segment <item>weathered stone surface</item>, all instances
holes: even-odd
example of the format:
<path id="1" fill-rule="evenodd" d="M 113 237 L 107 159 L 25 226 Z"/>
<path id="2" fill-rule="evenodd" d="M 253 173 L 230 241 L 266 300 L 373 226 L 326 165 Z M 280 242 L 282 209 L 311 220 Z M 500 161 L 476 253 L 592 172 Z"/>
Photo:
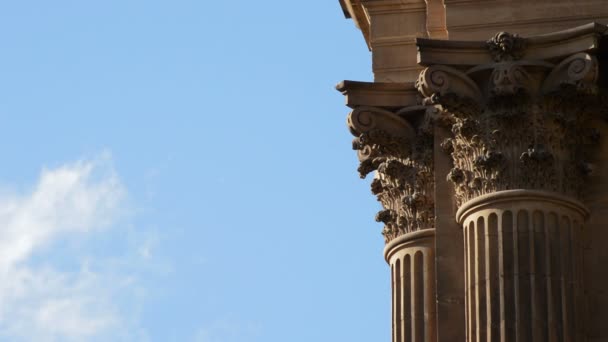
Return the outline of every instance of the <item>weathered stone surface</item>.
<path id="1" fill-rule="evenodd" d="M 392 325 L 393 341 L 436 341 L 435 271 L 434 238 L 435 229 L 427 229 L 405 234 L 391 241 L 384 250 L 385 258 L 391 269 L 392 307 L 393 327 Z"/>
<path id="2" fill-rule="evenodd" d="M 584 181 L 592 166 L 590 162 L 590 148 L 599 138 L 599 132 L 590 125 L 590 119 L 600 110 L 599 65 L 595 54 L 582 51 L 563 58 L 560 53 L 545 60 L 523 58 L 528 48 L 532 49 L 540 42 L 501 32 L 485 43 L 484 48 L 492 61 L 476 65 L 467 65 L 468 70 L 464 72 L 458 69 L 467 57 L 456 59 L 459 65 L 431 65 L 421 72 L 417 86 L 427 105 L 434 105 L 445 114 L 442 122 L 450 128 L 454 135 L 442 144 L 452 156 L 454 167 L 447 176 L 455 185 L 457 204 L 461 204 L 478 196 L 504 190 L 517 189 L 532 189 L 550 191 L 580 198 Z M 464 51 L 458 42 L 445 43 L 444 50 L 454 49 L 453 56 Z M 594 27 L 596 46 L 605 27 Z M 420 59 L 425 60 L 426 51 L 433 55 L 436 51 L 420 49 Z M 586 39 L 590 28 L 582 28 L 577 32 Z M 562 38 L 564 33 L 556 33 Z"/>
<path id="3" fill-rule="evenodd" d="M 345 11 L 361 26 L 371 51 L 376 83 L 346 82 L 339 86 L 353 111 L 348 120 L 361 164 L 360 175 L 374 174 L 372 190 L 384 207 L 376 219 L 385 224 L 386 258 L 391 267 L 393 299 L 393 342 L 423 341 L 608 341 L 608 277 L 605 273 L 608 212 L 608 32 L 608 8 L 603 0 L 542 0 L 531 2 L 508 0 L 343 0 Z"/>
<path id="4" fill-rule="evenodd" d="M 601 138 L 592 121 L 601 117 L 605 106 L 603 90 L 599 87 L 600 69 L 595 48 L 575 52 L 568 56 L 546 44 L 563 44 L 561 38 L 567 36 L 573 41 L 592 42 L 587 45 L 597 47 L 606 29 L 599 24 L 584 27 L 547 37 L 527 39 L 501 31 L 485 43 L 419 41 L 431 49 L 420 49 L 419 60 L 455 61 L 456 64 L 429 65 L 420 75 L 417 85 L 425 104 L 436 107 L 443 119 L 436 122 L 452 131 L 452 136 L 440 144 L 451 157 L 454 168 L 446 176 L 455 186 L 455 201 L 460 208 L 455 218 L 464 228 L 466 341 L 548 341 L 561 340 L 581 341 L 586 339 L 586 301 L 584 283 L 584 223 L 588 216 L 588 209 L 575 199 L 581 199 L 586 181 L 593 168 L 593 147 Z M 528 48 L 547 58 L 526 60 Z M 456 59 L 442 57 L 436 53 L 441 49 Z M 473 58 L 467 53 L 477 50 Z M 490 58 L 483 57 L 482 48 Z"/>
<path id="5" fill-rule="evenodd" d="M 490 341 L 585 341 L 584 323 L 583 248 L 583 224 L 588 214 L 587 208 L 581 203 L 568 197 L 542 191 L 524 190 L 509 190 L 485 195 L 468 202 L 459 209 L 456 220 L 463 225 L 465 236 L 465 279 L 467 330 L 467 341 L 485 340 Z"/>
<path id="6" fill-rule="evenodd" d="M 337 87 L 347 95 L 347 101 L 354 101 L 353 110 L 348 117 L 348 126 L 355 137 L 352 148 L 357 151 L 360 162 L 358 171 L 362 179 L 373 173 L 372 190 L 384 208 L 377 214 L 376 221 L 384 223 L 383 234 L 387 242 L 404 234 L 423 229 L 434 228 L 433 158 L 432 154 L 433 136 L 431 121 L 432 117 L 427 111 L 426 107 L 416 105 L 413 98 L 411 104 L 396 110 L 393 106 L 399 101 L 391 102 L 388 106 L 380 107 L 365 106 L 365 102 L 372 103 L 377 102 L 378 89 L 389 88 L 381 84 L 374 90 L 372 86 L 359 83 L 343 83 Z M 415 88 L 409 83 L 407 90 L 401 92 L 407 94 Z M 356 96 L 360 99 L 355 101 Z"/>

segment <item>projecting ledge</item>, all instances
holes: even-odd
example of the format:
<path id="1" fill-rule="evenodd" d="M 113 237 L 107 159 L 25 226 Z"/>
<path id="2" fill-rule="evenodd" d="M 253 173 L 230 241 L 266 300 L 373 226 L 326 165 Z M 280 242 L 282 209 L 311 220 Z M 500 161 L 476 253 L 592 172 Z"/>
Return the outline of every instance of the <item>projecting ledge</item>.
<path id="1" fill-rule="evenodd" d="M 490 63 L 496 60 L 490 52 L 495 45 L 498 50 L 505 49 L 520 49 L 522 55 L 518 58 L 530 60 L 547 60 L 555 58 L 562 58 L 580 52 L 589 52 L 598 48 L 601 37 L 608 34 L 608 26 L 593 22 L 588 24 L 570 29 L 547 34 L 522 38 L 515 34 L 511 35 L 500 32 L 493 38 L 487 41 L 460 41 L 417 38 L 416 43 L 418 50 L 418 63 L 423 66 L 428 66 L 438 64 L 464 67 Z"/>
<path id="2" fill-rule="evenodd" d="M 414 83 L 388 83 L 366 82 L 352 81 L 346 80 L 339 83 L 335 88 L 345 96 L 346 105 L 351 108 L 358 106 L 365 106 L 378 107 L 386 109 L 397 109 L 417 105 L 418 101 L 418 92 Z"/>

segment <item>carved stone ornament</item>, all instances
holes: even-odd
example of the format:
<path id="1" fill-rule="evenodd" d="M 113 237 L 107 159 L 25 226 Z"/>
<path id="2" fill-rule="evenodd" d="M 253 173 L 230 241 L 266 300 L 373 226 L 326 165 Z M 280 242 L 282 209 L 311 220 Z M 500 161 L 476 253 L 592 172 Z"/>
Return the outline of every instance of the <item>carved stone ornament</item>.
<path id="1" fill-rule="evenodd" d="M 515 35 L 500 32 L 488 42 L 489 53 L 498 62 L 474 66 L 466 70 L 444 65 L 432 65 L 421 72 L 417 86 L 425 101 L 444 113 L 446 119 L 441 122 L 452 131 L 452 137 L 442 144 L 443 149 L 453 157 L 453 168 L 446 177 L 455 184 L 458 205 L 481 195 L 509 189 L 530 189 L 550 191 L 578 197 L 585 177 L 592 168 L 589 163 L 590 147 L 598 138 L 598 134 L 590 125 L 590 118 L 601 111 L 598 85 L 598 62 L 592 54 L 581 52 L 557 61 L 521 60 L 525 50 L 525 41 Z"/>
<path id="2" fill-rule="evenodd" d="M 399 115 L 400 113 L 374 107 L 356 107 L 348 117 L 348 124 L 351 131 L 356 137 L 353 141 L 353 149 L 357 150 L 360 163 L 358 170 L 362 179 L 374 171 L 375 176 L 371 184 L 372 193 L 376 195 L 383 208 L 376 216 L 376 221 L 384 223 L 383 234 L 386 242 L 406 233 L 422 229 L 434 228 L 434 216 L 432 144 L 433 139 L 429 121 L 425 115 L 415 127 Z"/>
<path id="3" fill-rule="evenodd" d="M 511 34 L 507 32 L 499 32 L 494 37 L 487 41 L 487 45 L 493 59 L 497 62 L 517 60 L 523 57 L 526 44 L 526 40 L 520 37 L 516 34 Z"/>

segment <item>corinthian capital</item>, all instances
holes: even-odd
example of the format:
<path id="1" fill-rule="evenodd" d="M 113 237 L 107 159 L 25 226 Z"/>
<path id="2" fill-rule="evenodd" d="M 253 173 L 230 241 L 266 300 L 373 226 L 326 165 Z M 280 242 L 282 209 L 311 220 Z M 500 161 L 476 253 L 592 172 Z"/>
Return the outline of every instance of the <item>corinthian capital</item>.
<path id="1" fill-rule="evenodd" d="M 350 88 L 343 86 L 339 88 L 346 96 L 358 96 L 366 101 L 357 101 L 347 119 L 348 127 L 354 136 L 353 147 L 357 151 L 360 163 L 358 170 L 362 179 L 371 173 L 375 173 L 371 186 L 373 193 L 384 208 L 376 215 L 376 221 L 384 223 L 383 234 L 387 242 L 408 232 L 434 227 L 434 215 L 432 146 L 433 142 L 430 117 L 426 112 L 427 108 L 418 104 L 416 97 L 400 102 L 398 106 L 386 106 L 382 107 L 365 105 L 365 102 L 373 103 L 376 96 L 386 96 L 395 85 L 350 83 Z M 406 99 L 408 93 L 417 92 L 412 84 L 404 84 L 402 90 Z"/>
<path id="2" fill-rule="evenodd" d="M 416 87 L 427 103 L 433 104 L 451 120 L 445 120 L 452 133 L 452 138 L 444 142 L 444 149 L 451 154 L 454 167 L 447 176 L 454 184 L 459 205 L 478 196 L 503 190 L 518 189 L 543 190 L 578 197 L 585 178 L 590 169 L 589 149 L 598 137 L 589 120 L 601 112 L 603 94 L 598 89 L 598 61 L 592 49 L 578 51 L 572 46 L 598 46 L 600 34 L 597 26 L 586 26 L 573 31 L 540 37 L 524 38 L 502 32 L 487 42 L 466 42 L 419 40 L 419 61 L 441 62 L 441 64 L 430 63 L 421 73 Z M 570 39 L 570 44 L 563 43 L 565 38 Z"/>

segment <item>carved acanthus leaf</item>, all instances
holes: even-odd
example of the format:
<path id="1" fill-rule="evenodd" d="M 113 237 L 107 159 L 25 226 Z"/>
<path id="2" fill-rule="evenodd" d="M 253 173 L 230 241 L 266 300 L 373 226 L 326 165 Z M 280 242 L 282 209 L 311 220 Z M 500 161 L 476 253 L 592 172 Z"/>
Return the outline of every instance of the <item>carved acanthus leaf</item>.
<path id="1" fill-rule="evenodd" d="M 394 113 L 380 108 L 368 107 L 358 107 L 349 115 L 348 122 L 351 132 L 357 136 L 353 142 L 353 148 L 358 151 L 358 155 L 361 162 L 358 170 L 362 178 L 372 172 L 377 171 L 371 186 L 372 193 L 377 196 L 384 209 L 377 214 L 376 220 L 385 224 L 383 234 L 387 242 L 400 235 L 416 230 L 434 227 L 434 215 L 432 155 L 432 130 L 428 127 L 430 120 L 423 114 L 424 118 L 415 120 L 417 125 L 415 129 L 407 120 L 399 116 L 409 112 L 406 108 Z M 415 108 L 417 112 L 425 113 L 424 108 Z"/>
<path id="2" fill-rule="evenodd" d="M 410 154 L 412 141 L 416 134 L 411 124 L 394 113 L 380 108 L 370 107 L 358 107 L 351 112 L 347 119 L 348 125 L 352 133 L 356 136 L 353 142 L 353 149 L 357 150 L 360 163 L 358 170 L 362 179 L 368 174 L 376 170 L 385 159 L 389 156 L 396 158 L 405 158 Z"/>
<path id="3" fill-rule="evenodd" d="M 578 197 L 586 175 L 590 169 L 588 147 L 591 141 L 590 118 L 601 112 L 602 97 L 597 95 L 598 66 L 596 58 L 586 53 L 579 53 L 564 59 L 556 65 L 543 61 L 515 60 L 524 55 L 517 37 L 498 34 L 490 44 L 500 62 L 472 67 L 466 75 L 448 66 L 431 66 L 421 73 L 418 84 L 418 88 L 422 96 L 432 99 L 458 93 L 457 99 L 470 99 L 472 94 L 483 94 L 483 98 L 475 97 L 480 110 L 465 113 L 456 105 L 439 101 L 443 110 L 451 115 L 451 120 L 444 120 L 452 130 L 453 138 L 444 142 L 441 147 L 452 156 L 454 166 L 447 177 L 455 186 L 458 205 L 483 194 L 512 189 L 531 189 L 551 191 Z M 433 70 L 439 74 L 436 78 L 432 77 Z"/>

